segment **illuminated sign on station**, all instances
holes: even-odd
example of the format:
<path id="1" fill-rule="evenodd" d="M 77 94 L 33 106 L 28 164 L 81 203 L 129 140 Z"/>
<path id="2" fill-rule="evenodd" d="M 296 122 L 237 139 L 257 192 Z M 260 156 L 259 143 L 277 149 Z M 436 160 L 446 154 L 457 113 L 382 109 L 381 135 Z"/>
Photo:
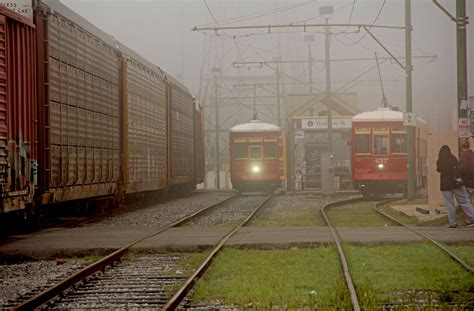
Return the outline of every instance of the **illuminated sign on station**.
<path id="1" fill-rule="evenodd" d="M 319 129 L 319 130 L 328 128 L 328 120 L 326 119 L 319 118 L 317 119 L 302 119 L 301 122 L 301 128 L 304 129 Z M 335 117 L 333 118 L 332 119 L 332 128 L 335 129 L 351 129 L 352 124 L 352 120 L 349 118 L 339 118 Z"/>

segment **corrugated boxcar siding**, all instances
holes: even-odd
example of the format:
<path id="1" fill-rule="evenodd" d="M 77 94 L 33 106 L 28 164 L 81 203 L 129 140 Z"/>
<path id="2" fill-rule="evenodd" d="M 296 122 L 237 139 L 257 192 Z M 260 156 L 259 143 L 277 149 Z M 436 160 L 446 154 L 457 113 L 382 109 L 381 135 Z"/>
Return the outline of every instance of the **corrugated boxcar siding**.
<path id="1" fill-rule="evenodd" d="M 204 112 L 201 106 L 197 106 L 195 110 L 194 130 L 195 150 L 195 179 L 198 184 L 204 181 L 204 177 L 205 173 L 204 168 L 205 163 L 204 154 L 204 134 L 203 130 L 204 122 Z"/>
<path id="2" fill-rule="evenodd" d="M 156 190 L 164 188 L 166 181 L 167 172 L 166 161 L 166 86 L 162 77 L 132 59 L 128 61 L 127 65 L 128 78 L 127 76 L 128 90 L 128 113 L 129 175 L 129 179 L 127 187 L 127 193 Z"/>
<path id="3" fill-rule="evenodd" d="M 50 79 L 50 111 L 51 167 L 50 188 L 78 185 L 99 184 L 96 188 L 85 191 L 75 188 L 78 190 L 58 199 L 67 200 L 106 194 L 111 192 L 113 187 L 101 187 L 100 185 L 118 181 L 120 164 L 119 107 L 119 74 L 120 62 L 116 50 L 74 24 L 59 15 L 51 14 L 48 20 Z"/>
<path id="4" fill-rule="evenodd" d="M 33 175 L 33 166 L 36 162 L 36 144 L 37 138 L 35 122 L 36 110 L 36 37 L 34 28 L 1 13 L 0 18 L 0 180 L 2 197 L 7 198 L 19 195 L 8 192 L 27 190 L 28 184 L 36 182 L 36 176 Z M 14 203 L 6 201 L 0 207 L 0 211 L 12 210 L 24 207 L 23 203 L 31 202 L 33 197 L 28 197 L 27 191 L 24 197 Z"/>
<path id="5" fill-rule="evenodd" d="M 171 91 L 171 170 L 172 184 L 193 182 L 194 170 L 194 128 L 193 124 L 194 114 L 194 103 L 189 93 L 185 92 L 180 88 L 172 84 Z"/>

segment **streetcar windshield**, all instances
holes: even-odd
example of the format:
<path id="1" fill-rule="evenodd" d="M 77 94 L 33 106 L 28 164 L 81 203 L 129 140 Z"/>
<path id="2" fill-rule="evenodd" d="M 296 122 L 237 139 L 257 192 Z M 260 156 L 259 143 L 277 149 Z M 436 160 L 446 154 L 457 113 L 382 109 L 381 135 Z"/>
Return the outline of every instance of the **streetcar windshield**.
<path id="1" fill-rule="evenodd" d="M 374 135 L 374 154 L 377 155 L 388 155 L 388 136 L 386 135 Z"/>
<path id="2" fill-rule="evenodd" d="M 262 158 L 262 146 L 250 146 L 249 148 L 250 160 L 261 160 Z"/>
<path id="3" fill-rule="evenodd" d="M 247 144 L 245 143 L 235 143 L 235 158 L 245 159 L 248 157 L 247 148 Z"/>
<path id="4" fill-rule="evenodd" d="M 406 153 L 406 134 L 392 134 L 391 137 L 391 153 Z"/>
<path id="5" fill-rule="evenodd" d="M 277 144 L 275 143 L 265 143 L 264 148 L 264 157 L 268 159 L 275 159 L 277 156 Z"/>

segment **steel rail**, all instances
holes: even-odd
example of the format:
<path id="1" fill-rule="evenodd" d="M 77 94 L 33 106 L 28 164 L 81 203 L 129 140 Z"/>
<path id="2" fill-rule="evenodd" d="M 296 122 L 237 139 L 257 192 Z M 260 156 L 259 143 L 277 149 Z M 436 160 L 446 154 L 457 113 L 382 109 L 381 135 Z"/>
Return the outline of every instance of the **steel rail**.
<path id="1" fill-rule="evenodd" d="M 88 266 L 64 279 L 60 282 L 14 307 L 10 310 L 31 310 L 39 307 L 51 300 L 59 294 L 91 275 L 101 270 L 103 270 L 108 266 L 119 260 L 127 253 L 130 248 L 138 243 L 155 236 L 192 218 L 197 216 L 202 213 L 211 209 L 218 207 L 239 196 L 240 195 L 234 195 L 213 205 L 204 208 L 189 215 L 183 217 L 151 234 L 133 241 L 103 258 L 93 263 Z"/>
<path id="2" fill-rule="evenodd" d="M 193 274 L 177 292 L 173 296 L 163 307 L 162 310 L 175 310 L 180 304 L 184 299 L 188 293 L 193 287 L 198 279 L 204 274 L 212 262 L 215 256 L 222 248 L 229 238 L 233 235 L 244 226 L 248 223 L 248 222 L 275 194 L 271 194 L 261 203 L 257 206 L 247 218 L 238 225 L 231 231 L 221 239 L 211 253 L 205 260 L 196 270 Z"/>
<path id="3" fill-rule="evenodd" d="M 350 294 L 351 302 L 354 311 L 360 311 L 361 309 L 354 284 L 352 280 L 346 258 L 344 254 L 343 249 L 341 243 L 341 239 L 337 231 L 332 224 L 326 214 L 325 210 L 328 208 L 345 205 L 362 201 L 365 199 L 363 198 L 352 198 L 352 199 L 331 203 L 322 207 L 321 208 L 321 213 L 330 231 L 336 245 L 338 252 L 339 257 L 347 287 Z"/>
<path id="4" fill-rule="evenodd" d="M 428 240 L 446 253 L 454 260 L 458 263 L 469 272 L 474 274 L 474 268 L 467 263 L 455 254 L 440 243 L 427 235 L 414 228 L 409 226 L 392 216 L 380 210 L 379 207 L 388 203 L 390 203 L 386 201 L 382 201 L 375 205 L 374 210 L 398 224 L 404 227 L 422 237 Z M 392 199 L 393 201 L 398 199 Z"/>

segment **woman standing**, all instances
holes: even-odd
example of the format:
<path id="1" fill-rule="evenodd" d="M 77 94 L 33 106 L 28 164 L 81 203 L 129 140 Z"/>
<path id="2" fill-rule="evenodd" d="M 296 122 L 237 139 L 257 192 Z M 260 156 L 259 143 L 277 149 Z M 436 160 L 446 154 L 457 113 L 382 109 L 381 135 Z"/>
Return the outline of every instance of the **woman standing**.
<path id="1" fill-rule="evenodd" d="M 456 180 L 456 174 L 458 162 L 455 156 L 451 154 L 450 148 L 446 145 L 443 145 L 440 149 L 437 164 L 437 171 L 440 172 L 440 187 L 446 207 L 447 207 L 449 223 L 448 228 L 455 228 L 459 225 L 457 223 L 454 202 L 454 198 L 455 196 L 457 201 L 466 215 L 470 218 L 471 222 L 474 222 L 474 210 L 470 202 L 469 196 L 464 186 Z"/>

